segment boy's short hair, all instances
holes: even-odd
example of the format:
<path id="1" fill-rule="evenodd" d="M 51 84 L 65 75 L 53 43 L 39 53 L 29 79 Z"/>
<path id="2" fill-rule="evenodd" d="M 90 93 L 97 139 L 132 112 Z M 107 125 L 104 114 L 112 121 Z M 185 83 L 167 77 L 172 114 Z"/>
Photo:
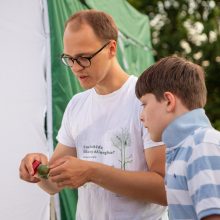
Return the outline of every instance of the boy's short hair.
<path id="1" fill-rule="evenodd" d="M 207 97 L 207 91 L 205 83 L 205 75 L 203 69 L 198 65 L 179 57 L 175 56 L 170 56 L 160 60 L 154 64 L 142 73 L 137 82 L 136 87 L 136 96 L 140 99 L 144 95 L 148 93 L 154 94 L 157 100 L 160 101 L 164 99 L 164 92 L 170 92 L 177 96 L 181 101 L 184 106 L 191 110 L 198 108 L 202 108 L 205 106 Z"/>
<path id="2" fill-rule="evenodd" d="M 93 30 L 98 38 L 105 41 L 109 40 L 113 40 L 117 41 L 118 35 L 118 29 L 112 17 L 108 14 L 104 12 L 92 9 L 88 10 L 83 10 L 78 12 L 73 15 L 66 21 L 65 28 L 66 28 L 68 24 L 72 30 L 76 30 L 80 29 L 81 25 L 86 24 L 88 24 Z"/>

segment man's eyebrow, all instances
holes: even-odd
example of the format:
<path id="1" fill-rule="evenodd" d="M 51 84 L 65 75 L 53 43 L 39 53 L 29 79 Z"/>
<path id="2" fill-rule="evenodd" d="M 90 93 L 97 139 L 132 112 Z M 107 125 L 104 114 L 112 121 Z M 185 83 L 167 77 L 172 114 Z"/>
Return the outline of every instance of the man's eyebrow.
<path id="1" fill-rule="evenodd" d="M 73 56 L 69 54 L 65 53 L 62 54 L 69 56 L 70 57 L 76 58 L 80 57 L 84 57 L 89 56 L 92 54 L 90 53 L 79 53 Z"/>

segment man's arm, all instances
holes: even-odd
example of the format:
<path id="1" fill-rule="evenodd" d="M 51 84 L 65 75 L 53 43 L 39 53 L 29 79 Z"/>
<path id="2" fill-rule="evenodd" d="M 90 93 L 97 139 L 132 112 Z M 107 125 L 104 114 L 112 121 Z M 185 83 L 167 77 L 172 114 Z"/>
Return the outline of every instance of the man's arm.
<path id="1" fill-rule="evenodd" d="M 77 153 L 76 152 L 76 148 L 74 147 L 69 147 L 60 143 L 58 143 L 55 149 L 51 158 L 50 159 L 49 164 L 53 163 L 56 160 L 65 156 L 72 156 L 76 157 Z"/>
<path id="2" fill-rule="evenodd" d="M 81 160 L 71 157 L 64 157 L 57 160 L 51 165 L 50 176 L 51 174 L 51 180 L 57 183 L 59 187 L 70 187 L 77 188 L 87 182 L 92 182 L 98 184 L 98 185 L 111 191 L 137 200 L 155 203 L 163 205 L 167 205 L 166 198 L 165 188 L 164 184 L 165 160 L 165 146 L 163 145 L 158 147 L 150 148 L 145 150 L 146 161 L 149 169 L 148 171 L 124 171 L 120 169 L 115 168 L 99 163 Z"/>
<path id="3" fill-rule="evenodd" d="M 109 166 L 104 167 L 98 164 L 94 166 L 94 171 L 91 177 L 91 181 L 101 186 L 119 194 L 125 195 L 133 198 L 139 200 L 155 203 L 163 205 L 167 205 L 166 198 L 165 188 L 164 183 L 164 179 L 163 179 L 165 171 L 165 146 L 157 146 L 159 147 L 150 148 L 145 150 L 145 155 L 147 163 L 149 170 L 144 172 L 144 171 L 140 172 L 130 171 L 123 171 L 119 169 L 115 169 Z"/>

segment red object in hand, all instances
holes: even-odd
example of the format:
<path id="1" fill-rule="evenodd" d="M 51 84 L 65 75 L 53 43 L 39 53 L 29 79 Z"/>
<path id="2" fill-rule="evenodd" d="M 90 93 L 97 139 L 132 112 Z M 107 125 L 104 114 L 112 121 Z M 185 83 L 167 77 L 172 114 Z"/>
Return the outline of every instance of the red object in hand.
<path id="1" fill-rule="evenodd" d="M 34 174 L 32 175 L 35 175 L 37 171 L 38 166 L 42 163 L 41 162 L 36 160 L 32 163 L 32 165 L 34 170 Z"/>

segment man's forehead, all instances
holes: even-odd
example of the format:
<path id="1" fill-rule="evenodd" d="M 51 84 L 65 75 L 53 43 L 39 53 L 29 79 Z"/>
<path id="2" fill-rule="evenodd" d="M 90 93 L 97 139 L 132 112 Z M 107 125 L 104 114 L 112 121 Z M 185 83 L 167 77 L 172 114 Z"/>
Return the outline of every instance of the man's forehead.
<path id="1" fill-rule="evenodd" d="M 65 30 L 74 31 L 72 32 L 78 31 L 83 28 L 86 28 L 90 26 L 85 22 L 83 21 L 78 21 L 78 19 L 76 19 L 74 20 L 69 22 L 66 27 Z"/>
<path id="2" fill-rule="evenodd" d="M 64 36 L 64 43 L 66 43 L 65 41 L 74 41 L 78 42 L 85 41 L 85 44 L 87 41 L 89 45 L 91 41 L 91 43 L 95 44 L 100 42 L 100 40 L 96 35 L 91 27 L 87 25 L 85 25 L 78 29 L 71 29 L 68 25 L 66 29 L 65 28 Z"/>
<path id="3" fill-rule="evenodd" d="M 93 28 L 88 24 L 84 22 L 79 22 L 73 21 L 71 22 L 67 25 L 65 29 L 64 34 L 67 32 L 73 33 L 77 33 L 86 32 L 84 31 L 88 32 L 92 32 L 89 34 L 93 34 L 95 35 Z"/>
<path id="4" fill-rule="evenodd" d="M 74 32 L 73 34 L 64 36 L 64 44 L 63 42 L 64 48 L 64 53 L 75 57 L 76 56 L 83 56 L 89 55 L 98 49 L 102 44 L 102 42 L 98 39 L 93 38 L 82 35 L 83 36 L 78 35 L 74 35 Z"/>

